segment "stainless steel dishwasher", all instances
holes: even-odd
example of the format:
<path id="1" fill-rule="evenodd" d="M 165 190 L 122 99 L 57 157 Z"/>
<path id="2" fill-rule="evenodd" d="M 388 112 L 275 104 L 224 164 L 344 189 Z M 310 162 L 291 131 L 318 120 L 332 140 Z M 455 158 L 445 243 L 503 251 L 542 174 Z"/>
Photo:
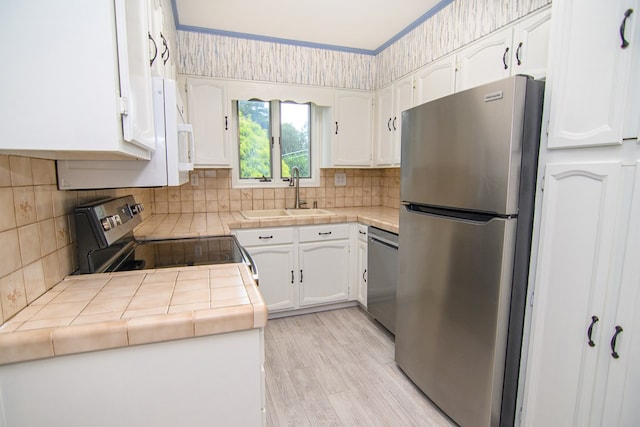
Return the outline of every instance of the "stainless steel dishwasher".
<path id="1" fill-rule="evenodd" d="M 395 334 L 396 306 L 396 294 L 398 270 L 398 235 L 370 226 L 368 230 L 368 267 L 367 312 L 391 332 Z"/>

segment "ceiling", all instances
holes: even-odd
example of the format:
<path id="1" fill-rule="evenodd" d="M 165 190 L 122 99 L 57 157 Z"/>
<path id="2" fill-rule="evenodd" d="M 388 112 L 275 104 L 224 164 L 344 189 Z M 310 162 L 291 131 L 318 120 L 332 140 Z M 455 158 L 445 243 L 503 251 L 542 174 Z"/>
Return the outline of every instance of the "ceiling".
<path id="1" fill-rule="evenodd" d="M 367 54 L 376 54 L 454 0 L 324 0 L 320 1 L 298 0 L 172 0 L 177 28 L 182 30 L 199 31 L 222 35 Z"/>

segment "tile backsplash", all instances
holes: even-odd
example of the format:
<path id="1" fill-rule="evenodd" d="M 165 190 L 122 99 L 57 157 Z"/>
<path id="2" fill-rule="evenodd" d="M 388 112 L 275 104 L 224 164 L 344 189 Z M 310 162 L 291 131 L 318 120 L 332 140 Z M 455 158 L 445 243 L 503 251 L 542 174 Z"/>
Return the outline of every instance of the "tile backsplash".
<path id="1" fill-rule="evenodd" d="M 128 189 L 89 191 L 61 191 L 57 189 L 55 163 L 51 160 L 14 156 L 0 155 L 0 325 L 76 269 L 77 257 L 75 250 L 75 228 L 71 210 L 78 204 L 116 195 L 132 194 L 140 201 L 150 206 L 152 194 L 150 189 Z"/>
<path id="2" fill-rule="evenodd" d="M 231 171 L 227 169 L 195 170 L 200 185 L 193 186 L 189 183 L 176 187 L 154 188 L 154 213 L 163 213 L 225 212 L 256 209 L 291 208 L 294 204 L 295 197 L 294 188 L 260 189 L 253 188 L 235 189 L 231 188 Z M 300 187 L 300 198 L 308 203 L 307 207 L 312 207 L 315 201 L 319 208 L 329 208 L 375 206 L 399 207 L 399 168 L 391 169 L 322 169 L 320 186 L 311 188 Z M 348 185 L 335 187 L 334 182 L 335 173 L 346 173 Z"/>
<path id="3" fill-rule="evenodd" d="M 9 319 L 77 268 L 76 239 L 72 209 L 77 205 L 103 198 L 131 194 L 148 208 L 142 214 L 160 213 L 226 212 L 246 209 L 262 209 L 292 207 L 294 202 L 294 189 L 232 189 L 230 169 L 196 170 L 200 185 L 185 184 L 179 187 L 110 189 L 94 191 L 62 191 L 57 189 L 55 161 L 17 156 L 0 155 L 0 324 Z M 325 169 L 321 171 L 321 187 L 300 188 L 301 198 L 312 206 L 315 200 L 320 208 L 371 206 L 399 207 L 399 169 Z M 334 175 L 339 172 L 347 173 L 347 186 L 334 186 Z"/>

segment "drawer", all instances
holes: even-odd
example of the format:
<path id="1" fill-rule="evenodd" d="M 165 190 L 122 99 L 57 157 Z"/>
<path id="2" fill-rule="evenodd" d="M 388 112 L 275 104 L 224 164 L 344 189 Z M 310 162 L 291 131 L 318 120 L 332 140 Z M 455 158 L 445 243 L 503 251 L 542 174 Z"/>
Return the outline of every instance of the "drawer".
<path id="1" fill-rule="evenodd" d="M 366 225 L 361 224 L 357 224 L 357 236 L 359 240 L 367 242 L 368 230 L 368 226 Z"/>
<path id="2" fill-rule="evenodd" d="M 305 242 L 318 241 L 342 239 L 349 239 L 349 224 L 330 224 L 299 227 L 299 242 Z"/>
<path id="3" fill-rule="evenodd" d="M 264 228 L 262 229 L 253 229 L 239 230 L 235 231 L 235 235 L 242 246 L 250 247 L 251 246 L 272 245 L 293 243 L 294 237 L 294 228 Z"/>

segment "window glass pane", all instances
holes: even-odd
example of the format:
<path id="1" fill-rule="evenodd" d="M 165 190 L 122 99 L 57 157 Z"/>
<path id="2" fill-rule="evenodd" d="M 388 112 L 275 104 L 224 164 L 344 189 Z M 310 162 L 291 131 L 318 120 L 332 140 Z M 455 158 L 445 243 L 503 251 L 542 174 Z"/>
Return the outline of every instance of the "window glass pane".
<path id="1" fill-rule="evenodd" d="M 238 101 L 238 114 L 240 178 L 272 178 L 270 136 L 270 103 L 261 101 Z"/>
<path id="2" fill-rule="evenodd" d="M 282 167 L 281 174 L 282 178 L 290 177 L 292 167 L 297 166 L 300 172 L 300 177 L 311 178 L 310 133 L 310 104 L 299 104 L 291 102 L 283 102 L 280 104 L 281 118 L 281 163 Z"/>

